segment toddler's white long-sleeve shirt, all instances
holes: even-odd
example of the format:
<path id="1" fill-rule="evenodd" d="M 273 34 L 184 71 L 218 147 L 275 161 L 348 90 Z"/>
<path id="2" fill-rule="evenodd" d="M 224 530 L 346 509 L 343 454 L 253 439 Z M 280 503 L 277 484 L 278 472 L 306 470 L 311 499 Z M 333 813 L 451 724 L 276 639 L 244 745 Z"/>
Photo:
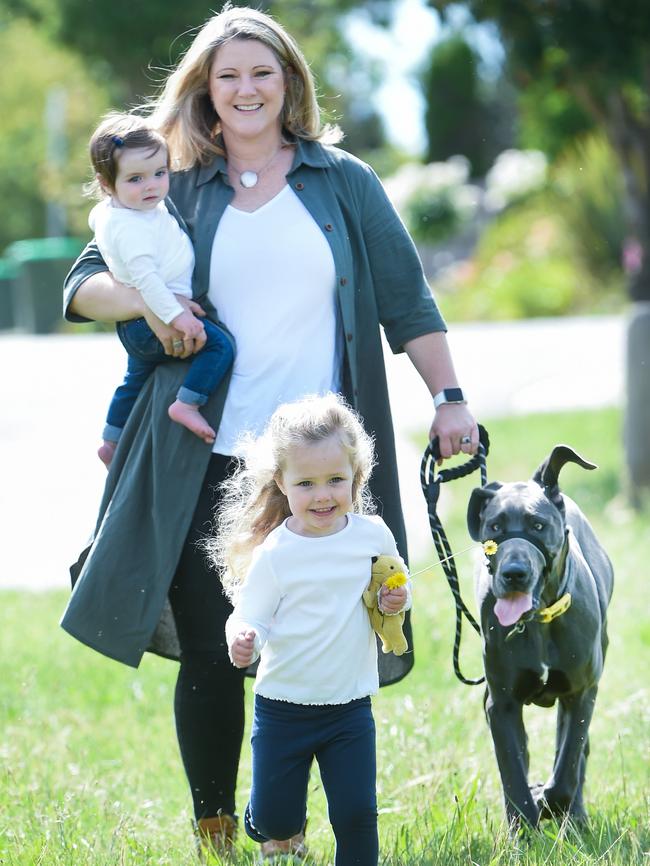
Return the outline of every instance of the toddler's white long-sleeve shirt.
<path id="1" fill-rule="evenodd" d="M 376 642 L 362 594 L 370 582 L 372 557 L 384 554 L 399 556 L 391 531 L 379 517 L 348 514 L 345 529 L 330 536 L 306 537 L 295 534 L 284 523 L 275 529 L 254 552 L 252 563 L 226 627 L 228 646 L 242 630 L 254 629 L 257 635 L 256 650 L 261 656 L 255 687 L 256 693 L 268 698 L 303 704 L 340 704 L 375 693 L 378 689 L 377 655 Z"/>

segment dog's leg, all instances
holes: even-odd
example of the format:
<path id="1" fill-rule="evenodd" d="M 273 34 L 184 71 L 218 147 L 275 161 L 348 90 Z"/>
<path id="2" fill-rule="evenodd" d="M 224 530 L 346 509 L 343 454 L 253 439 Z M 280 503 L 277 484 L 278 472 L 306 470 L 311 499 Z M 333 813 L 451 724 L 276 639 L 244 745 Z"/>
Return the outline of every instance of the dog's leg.
<path id="1" fill-rule="evenodd" d="M 556 751 L 554 769 L 550 779 L 539 793 L 539 804 L 544 817 L 554 815 L 569 815 L 575 822 L 584 822 L 587 818 L 583 800 L 583 787 L 589 750 L 588 733 L 597 694 L 597 685 L 585 691 L 585 692 L 559 700 Z"/>
<path id="2" fill-rule="evenodd" d="M 522 704 L 510 698 L 494 700 L 489 692 L 484 705 L 492 735 L 497 761 L 504 791 L 506 814 L 511 827 L 519 826 L 522 820 L 534 827 L 539 823 L 539 809 L 530 791 L 527 780 L 528 772 L 528 758 L 527 737 L 523 721 L 523 709 Z"/>

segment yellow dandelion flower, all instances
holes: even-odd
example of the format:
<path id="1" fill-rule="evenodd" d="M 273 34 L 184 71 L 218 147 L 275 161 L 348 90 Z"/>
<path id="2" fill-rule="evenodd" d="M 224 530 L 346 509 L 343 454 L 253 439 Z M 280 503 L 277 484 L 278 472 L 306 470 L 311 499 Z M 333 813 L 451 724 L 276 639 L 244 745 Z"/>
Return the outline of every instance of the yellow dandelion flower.
<path id="1" fill-rule="evenodd" d="M 406 584 L 407 582 L 407 577 L 403 572 L 399 572 L 390 576 L 383 584 L 390 590 L 397 588 Z"/>
<path id="2" fill-rule="evenodd" d="M 484 553 L 488 556 L 494 555 L 498 549 L 498 544 L 493 540 L 490 539 L 483 542 L 483 549 Z"/>

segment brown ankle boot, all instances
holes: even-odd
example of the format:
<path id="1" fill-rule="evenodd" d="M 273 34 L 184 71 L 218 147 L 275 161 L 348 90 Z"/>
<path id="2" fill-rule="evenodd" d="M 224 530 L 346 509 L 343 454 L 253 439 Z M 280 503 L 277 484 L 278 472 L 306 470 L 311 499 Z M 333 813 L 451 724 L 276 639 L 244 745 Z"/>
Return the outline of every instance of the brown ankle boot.
<path id="1" fill-rule="evenodd" d="M 237 828 L 237 823 L 234 817 L 226 814 L 221 814 L 213 817 L 199 819 L 197 823 L 197 836 L 199 851 L 202 860 L 206 861 L 211 852 L 219 856 L 228 855 L 232 850 Z"/>
<path id="2" fill-rule="evenodd" d="M 287 840 L 280 841 L 278 840 L 271 840 L 261 843 L 260 853 L 263 860 L 288 860 L 292 858 L 303 859 L 307 856 L 307 847 L 305 843 L 305 835 L 303 831 Z"/>

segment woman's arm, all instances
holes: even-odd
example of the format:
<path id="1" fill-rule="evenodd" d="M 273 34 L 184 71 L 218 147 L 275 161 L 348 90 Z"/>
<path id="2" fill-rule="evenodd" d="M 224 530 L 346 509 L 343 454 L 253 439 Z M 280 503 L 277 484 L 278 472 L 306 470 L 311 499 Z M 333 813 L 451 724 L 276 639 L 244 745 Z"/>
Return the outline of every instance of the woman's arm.
<path id="1" fill-rule="evenodd" d="M 145 314 L 145 305 L 140 294 L 132 288 L 125 285 L 115 280 L 109 270 L 93 274 L 78 286 L 68 305 L 68 312 L 75 316 L 96 321 L 111 322 L 124 321 L 140 317 Z"/>
<path id="2" fill-rule="evenodd" d="M 167 355 L 181 358 L 185 358 L 200 350 L 205 343 L 206 335 L 202 334 L 193 339 L 183 340 L 183 333 L 161 321 L 146 305 L 138 291 L 115 280 L 108 270 L 96 270 L 82 282 L 77 281 L 83 266 L 77 261 L 66 282 L 66 288 L 72 289 L 67 296 L 66 316 L 77 321 L 91 320 L 109 322 L 125 321 L 144 316 L 149 326 L 161 343 Z M 196 316 L 204 316 L 204 312 L 196 302 L 181 296 L 176 296 L 182 306 Z M 179 342 L 183 342 L 182 350 L 178 348 Z M 98 265 L 100 260 L 96 260 L 95 269 Z M 174 350 L 174 342 L 178 346 Z"/>
<path id="3" fill-rule="evenodd" d="M 432 396 L 444 389 L 458 387 L 458 383 L 445 332 L 434 332 L 417 337 L 404 344 L 404 350 L 427 386 Z M 449 457 L 462 451 L 466 453 L 477 452 L 479 438 L 477 424 L 468 408 L 465 404 L 450 404 L 443 404 L 436 410 L 429 434 L 430 441 L 438 437 L 441 457 Z M 460 444 L 463 436 L 471 436 L 471 444 Z"/>

